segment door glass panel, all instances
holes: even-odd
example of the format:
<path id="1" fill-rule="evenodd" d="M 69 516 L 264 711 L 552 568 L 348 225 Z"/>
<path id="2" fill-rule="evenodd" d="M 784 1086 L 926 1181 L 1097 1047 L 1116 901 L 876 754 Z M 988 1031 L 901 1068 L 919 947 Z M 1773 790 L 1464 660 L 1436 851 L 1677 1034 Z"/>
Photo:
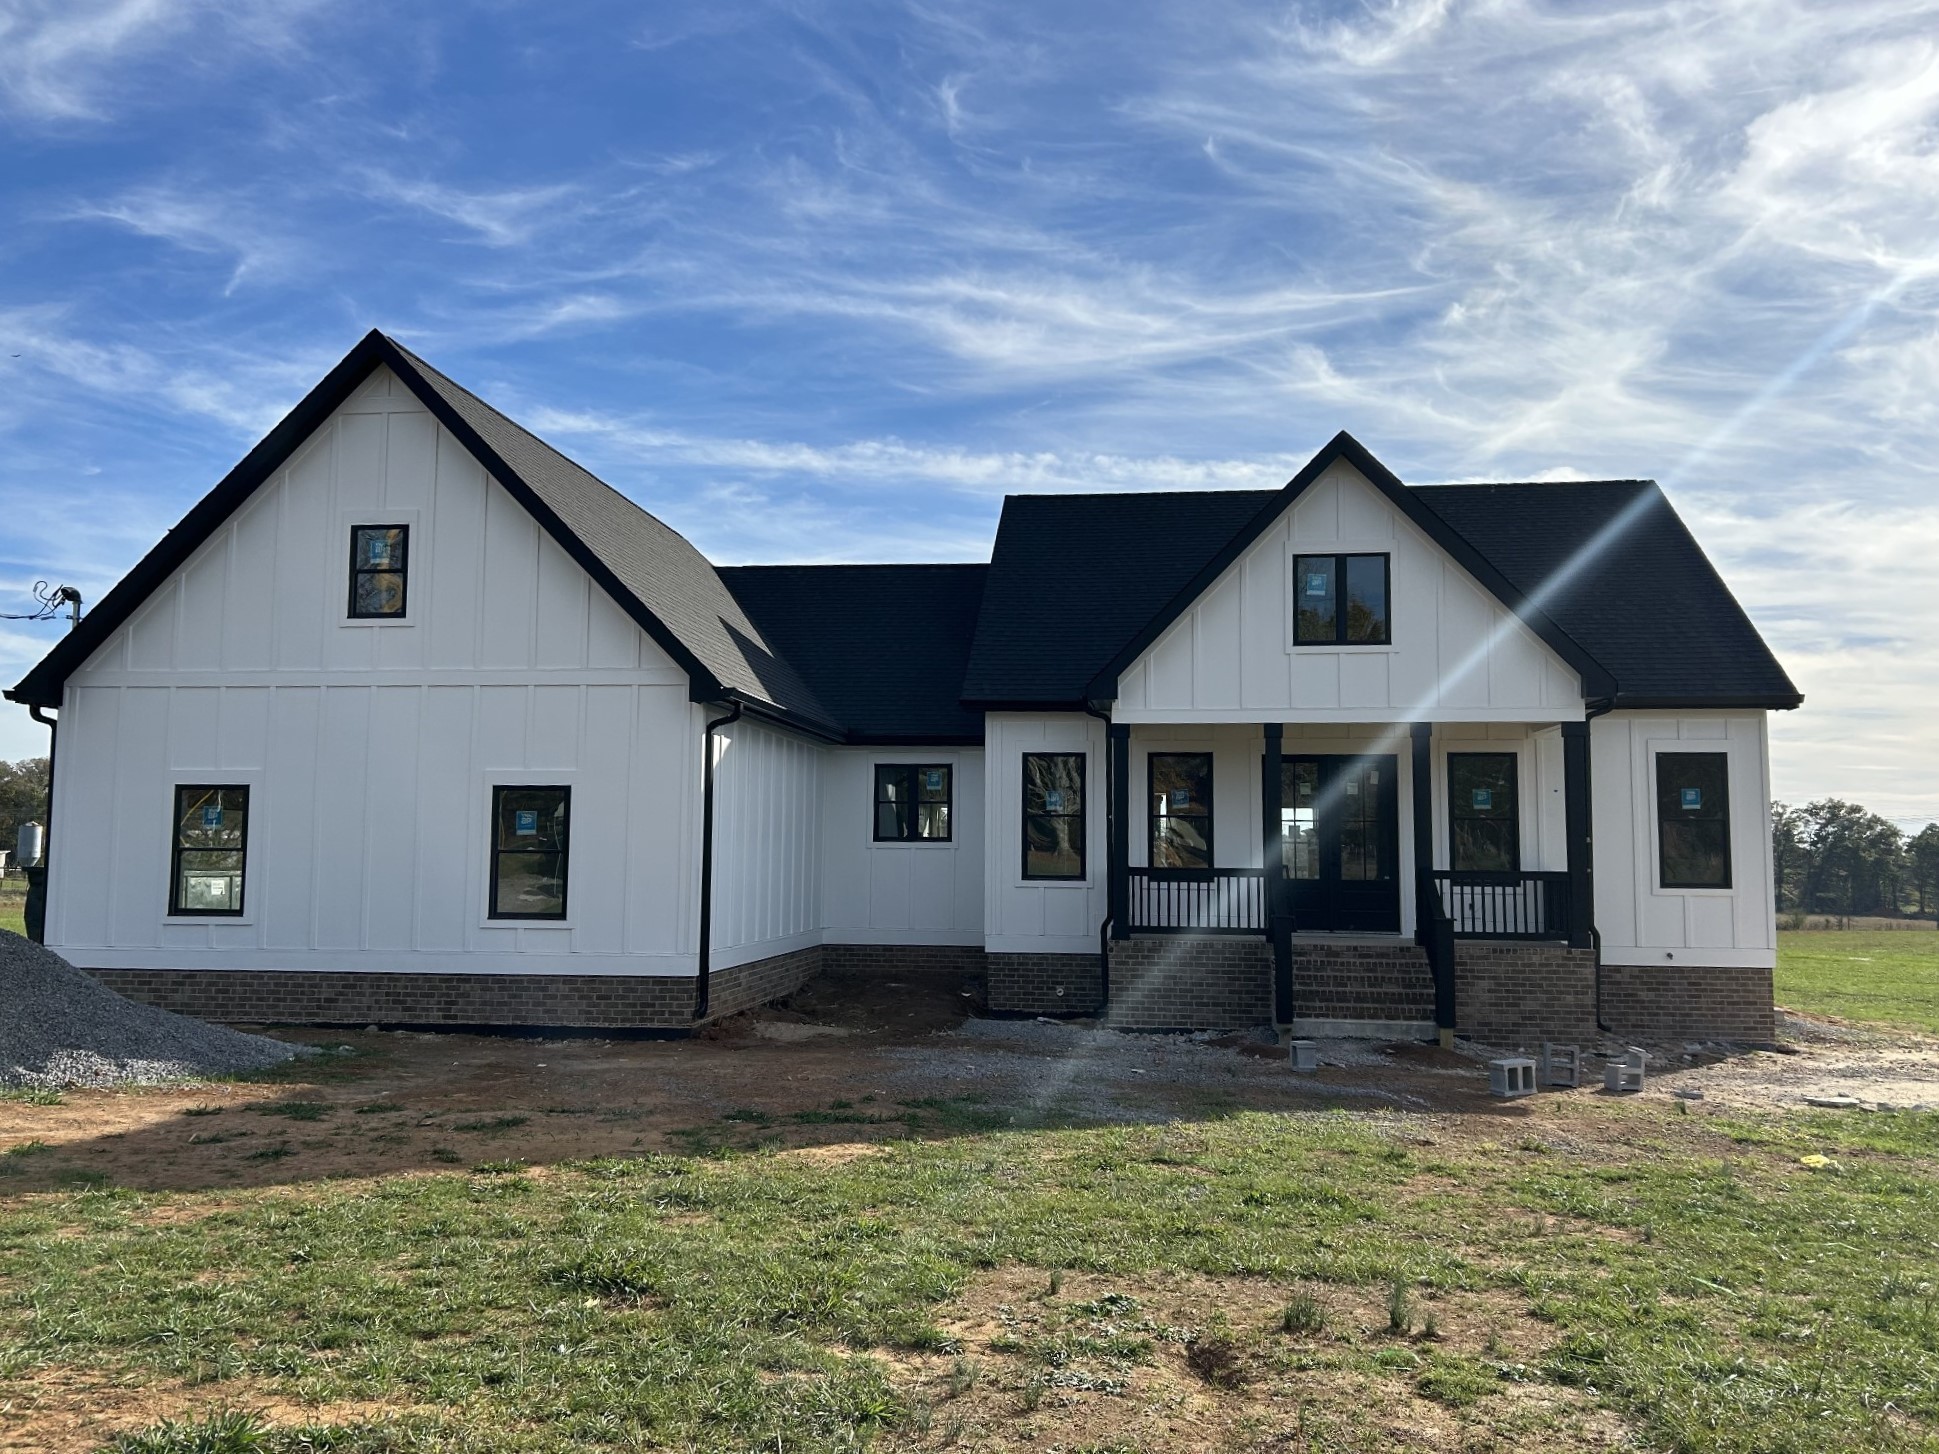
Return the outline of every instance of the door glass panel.
<path id="1" fill-rule="evenodd" d="M 1351 764 L 1342 770 L 1339 809 L 1341 820 L 1341 879 L 1353 881 L 1379 881 L 1392 877 L 1392 865 L 1387 861 L 1386 841 L 1380 808 L 1383 793 L 1382 774 L 1380 768 Z"/>
<path id="2" fill-rule="evenodd" d="M 1282 764 L 1281 826 L 1285 875 L 1291 879 L 1316 880 L 1320 877 L 1319 833 L 1317 815 L 1319 764 L 1316 760 L 1293 760 Z"/>

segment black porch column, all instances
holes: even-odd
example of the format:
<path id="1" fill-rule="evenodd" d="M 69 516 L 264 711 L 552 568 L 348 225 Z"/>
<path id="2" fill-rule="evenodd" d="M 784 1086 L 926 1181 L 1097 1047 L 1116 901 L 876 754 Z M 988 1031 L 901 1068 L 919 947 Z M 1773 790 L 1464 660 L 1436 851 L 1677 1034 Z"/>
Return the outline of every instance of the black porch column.
<path id="1" fill-rule="evenodd" d="M 1568 921 L 1569 945 L 1574 948 L 1592 948 L 1593 936 L 1592 822 L 1589 752 L 1590 723 L 1586 721 L 1561 723 L 1563 747 L 1566 861 L 1569 886 Z"/>
<path id="2" fill-rule="evenodd" d="M 1426 930 L 1435 891 L 1432 876 L 1433 859 L 1431 739 L 1433 724 L 1429 722 L 1410 723 L 1413 833 L 1413 853 L 1416 884 L 1416 943 L 1427 943 Z"/>
<path id="3" fill-rule="evenodd" d="M 1128 858 L 1129 826 L 1129 725 L 1112 722 L 1109 726 L 1109 801 L 1108 892 L 1112 938 L 1122 940 L 1130 938 Z"/>
<path id="4" fill-rule="evenodd" d="M 1262 863 L 1265 876 L 1264 905 L 1274 961 L 1275 1023 L 1289 1025 L 1294 1017 L 1293 975 L 1290 936 L 1293 925 L 1287 902 L 1286 882 L 1283 867 L 1283 723 L 1264 723 L 1264 752 L 1262 760 Z"/>

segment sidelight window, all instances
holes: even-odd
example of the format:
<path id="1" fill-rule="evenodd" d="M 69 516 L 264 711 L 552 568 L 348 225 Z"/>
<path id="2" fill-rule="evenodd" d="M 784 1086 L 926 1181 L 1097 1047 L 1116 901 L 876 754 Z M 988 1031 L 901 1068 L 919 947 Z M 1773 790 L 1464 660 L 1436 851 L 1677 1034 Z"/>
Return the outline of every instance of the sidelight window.
<path id="1" fill-rule="evenodd" d="M 1150 819 L 1149 865 L 1153 868 L 1209 869 L 1213 866 L 1211 797 L 1213 768 L 1211 753 L 1152 753 L 1148 760 Z"/>
<path id="2" fill-rule="evenodd" d="M 1454 871 L 1515 872 L 1520 868 L 1519 850 L 1518 757 L 1512 753 L 1450 753 L 1447 760 L 1450 837 L 1450 866 Z"/>

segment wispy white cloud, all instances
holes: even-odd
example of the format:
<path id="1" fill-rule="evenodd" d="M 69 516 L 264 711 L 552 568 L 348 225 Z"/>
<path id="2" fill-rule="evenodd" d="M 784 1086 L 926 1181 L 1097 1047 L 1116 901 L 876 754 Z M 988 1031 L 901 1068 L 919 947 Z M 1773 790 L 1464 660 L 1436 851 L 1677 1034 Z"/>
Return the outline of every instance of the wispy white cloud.
<path id="1" fill-rule="evenodd" d="M 413 208 L 461 227 L 476 240 L 500 249 L 529 243 L 540 230 L 566 221 L 572 209 L 567 204 L 578 189 L 567 183 L 487 189 L 465 189 L 431 180 L 403 178 L 373 167 L 361 173 L 365 194 L 374 199 Z"/>

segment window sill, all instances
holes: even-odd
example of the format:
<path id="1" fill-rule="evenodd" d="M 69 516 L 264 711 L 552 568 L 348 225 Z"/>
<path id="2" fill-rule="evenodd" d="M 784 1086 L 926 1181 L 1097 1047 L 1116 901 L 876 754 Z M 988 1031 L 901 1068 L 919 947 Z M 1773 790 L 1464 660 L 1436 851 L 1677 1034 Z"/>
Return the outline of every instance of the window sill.
<path id="1" fill-rule="evenodd" d="M 871 840 L 869 846 L 874 849 L 906 850 L 917 849 L 950 849 L 957 846 L 953 839 L 927 839 L 925 840 Z"/>
<path id="2" fill-rule="evenodd" d="M 1358 655 L 1391 654 L 1398 652 L 1400 648 L 1392 644 L 1361 644 L 1349 643 L 1329 644 L 1296 642 L 1287 647 L 1290 654 L 1314 653 Z"/>
<path id="3" fill-rule="evenodd" d="M 162 922 L 165 927 L 187 927 L 218 925 L 241 926 L 253 926 L 255 920 L 252 912 L 235 915 L 215 913 L 207 914 L 166 914 Z"/>
<path id="4" fill-rule="evenodd" d="M 394 619 L 384 618 L 346 618 L 339 621 L 338 626 L 343 629 L 375 629 L 410 627 L 417 625 L 417 621 L 408 617 Z"/>

